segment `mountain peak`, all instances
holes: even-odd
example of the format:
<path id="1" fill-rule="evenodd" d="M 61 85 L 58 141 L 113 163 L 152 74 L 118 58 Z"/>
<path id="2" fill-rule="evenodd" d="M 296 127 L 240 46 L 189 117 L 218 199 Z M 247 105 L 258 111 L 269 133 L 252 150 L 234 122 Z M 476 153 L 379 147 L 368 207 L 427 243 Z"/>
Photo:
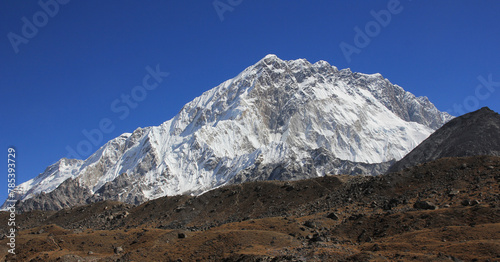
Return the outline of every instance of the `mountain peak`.
<path id="1" fill-rule="evenodd" d="M 278 55 L 272 54 L 268 54 L 262 59 L 280 59 L 276 56 Z"/>
<path id="2" fill-rule="evenodd" d="M 338 71 L 337 67 L 330 65 L 327 61 L 321 60 L 318 61 L 313 64 L 308 61 L 307 59 L 303 58 L 292 60 L 282 60 L 277 56 L 273 54 L 268 54 L 254 65 L 253 68 L 259 68 L 257 69 L 265 68 L 268 70 L 276 70 L 274 69 L 281 70 L 287 68 L 293 71 L 300 71 L 306 68 L 314 67 L 314 69 L 321 73 L 334 72 Z"/>
<path id="3" fill-rule="evenodd" d="M 257 63 L 258 64 L 262 64 L 260 63 L 267 64 L 271 64 L 275 62 L 283 62 L 283 60 L 279 58 L 279 57 L 274 54 L 268 54 Z"/>
<path id="4" fill-rule="evenodd" d="M 27 199 L 25 195 L 19 197 L 26 209 L 39 207 L 54 209 L 85 203 L 109 199 L 135 204 L 167 195 L 198 194 L 222 185 L 246 181 L 276 179 L 287 180 L 321 176 L 327 174 L 377 174 L 386 171 L 391 160 L 401 158 L 447 120 L 446 114 L 439 111 L 429 102 L 420 100 L 410 93 L 382 78 L 338 70 L 323 60 L 312 64 L 305 59 L 283 61 L 271 53 L 236 76 L 209 90 L 185 105 L 176 116 L 159 126 L 137 129 L 131 134 L 124 134 L 110 141 L 84 161 L 48 171 L 20 186 L 26 188 L 26 192 L 48 192 L 42 198 L 36 197 Z"/>
<path id="5" fill-rule="evenodd" d="M 482 108 L 476 111 L 470 113 L 486 113 L 493 114 L 491 113 L 497 114 L 498 114 L 498 113 L 492 110 L 488 107 L 482 107 Z"/>

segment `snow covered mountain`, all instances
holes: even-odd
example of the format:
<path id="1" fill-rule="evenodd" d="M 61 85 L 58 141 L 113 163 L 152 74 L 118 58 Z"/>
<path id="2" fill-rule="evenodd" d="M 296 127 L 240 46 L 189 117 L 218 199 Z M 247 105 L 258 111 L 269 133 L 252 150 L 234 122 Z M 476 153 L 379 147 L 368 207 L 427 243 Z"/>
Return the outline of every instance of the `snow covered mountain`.
<path id="1" fill-rule="evenodd" d="M 228 183 L 238 183 L 250 180 L 279 179 L 295 179 L 325 175 L 329 173 L 359 173 L 376 174 L 385 172 L 392 162 L 400 159 L 438 128 L 453 117 L 440 111 L 425 97 L 417 97 L 385 79 L 379 74 L 368 75 L 359 73 L 353 73 L 348 69 L 340 70 L 324 61 L 312 64 L 303 59 L 284 61 L 273 55 L 269 55 L 233 78 L 206 92 L 184 106 L 174 118 L 158 126 L 137 129 L 132 133 L 126 133 L 108 142 L 86 160 L 62 159 L 48 168 L 37 177 L 18 186 L 20 190 L 18 208 L 22 210 L 37 209 L 55 209 L 107 199 L 138 203 L 168 195 L 191 193 L 197 194 Z"/>

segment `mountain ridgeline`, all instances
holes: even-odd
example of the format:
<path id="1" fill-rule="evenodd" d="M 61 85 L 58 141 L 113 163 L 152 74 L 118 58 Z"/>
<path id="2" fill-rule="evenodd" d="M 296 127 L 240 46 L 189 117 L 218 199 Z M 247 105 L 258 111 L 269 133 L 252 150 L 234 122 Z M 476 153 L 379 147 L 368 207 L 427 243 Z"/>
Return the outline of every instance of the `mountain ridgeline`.
<path id="1" fill-rule="evenodd" d="M 34 209 L 53 210 L 105 200 L 115 200 L 133 204 L 137 204 L 164 196 L 187 194 L 197 195 L 223 185 L 262 180 L 294 180 L 334 174 L 380 174 L 386 172 L 393 163 L 403 157 L 436 130 L 454 117 L 440 111 L 425 97 L 416 97 L 378 74 L 353 73 L 348 69 L 339 70 L 323 60 L 312 64 L 304 59 L 285 61 L 273 55 L 268 55 L 233 78 L 206 92 L 185 105 L 177 115 L 159 126 L 139 128 L 132 133 L 126 133 L 108 142 L 86 160 L 62 159 L 49 167 L 37 177 L 18 186 L 18 208 L 25 211 Z"/>

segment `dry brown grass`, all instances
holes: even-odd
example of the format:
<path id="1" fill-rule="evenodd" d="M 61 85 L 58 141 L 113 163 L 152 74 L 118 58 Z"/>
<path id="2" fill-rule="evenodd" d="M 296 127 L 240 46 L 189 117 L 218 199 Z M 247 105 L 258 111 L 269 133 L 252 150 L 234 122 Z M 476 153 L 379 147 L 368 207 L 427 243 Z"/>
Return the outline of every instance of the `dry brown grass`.
<path id="1" fill-rule="evenodd" d="M 500 261 L 500 157 L 473 157 L 445 159 L 422 165 L 405 171 L 376 178 L 336 176 L 291 182 L 257 182 L 222 188 L 195 198 L 183 196 L 154 200 L 137 207 L 133 207 L 109 201 L 57 212 L 30 212 L 18 216 L 18 223 L 23 227 L 17 238 L 16 257 L 7 255 L 6 239 L 0 240 L 0 257 L 8 261 L 89 261 L 207 261 L 309 261 Z M 434 210 L 415 210 L 412 205 L 418 200 L 430 201 L 440 208 Z M 480 202 L 472 206 L 463 206 L 461 201 L 470 199 Z M 338 219 L 326 218 L 332 212 L 337 213 Z M 130 212 L 126 217 L 115 218 L 125 212 Z M 111 214 L 116 216 L 111 221 L 105 218 Z M 115 253 L 115 247 L 123 248 L 122 252 Z M 5 219 L 8 213 L 1 213 L 0 219 Z M 457 195 L 449 195 L 452 190 L 459 191 Z M 392 200 L 398 203 L 387 207 Z"/>

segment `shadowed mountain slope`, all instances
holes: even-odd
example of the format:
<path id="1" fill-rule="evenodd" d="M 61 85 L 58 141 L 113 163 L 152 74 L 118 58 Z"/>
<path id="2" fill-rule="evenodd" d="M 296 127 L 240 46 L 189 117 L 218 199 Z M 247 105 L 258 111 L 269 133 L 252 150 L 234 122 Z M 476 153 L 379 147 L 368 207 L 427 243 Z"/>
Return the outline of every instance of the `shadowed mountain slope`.
<path id="1" fill-rule="evenodd" d="M 456 118 L 450 121 L 431 135 L 402 159 L 389 168 L 389 172 L 393 172 L 422 163 L 445 157 L 459 157 L 485 155 L 500 156 L 500 115 L 486 107 Z"/>

